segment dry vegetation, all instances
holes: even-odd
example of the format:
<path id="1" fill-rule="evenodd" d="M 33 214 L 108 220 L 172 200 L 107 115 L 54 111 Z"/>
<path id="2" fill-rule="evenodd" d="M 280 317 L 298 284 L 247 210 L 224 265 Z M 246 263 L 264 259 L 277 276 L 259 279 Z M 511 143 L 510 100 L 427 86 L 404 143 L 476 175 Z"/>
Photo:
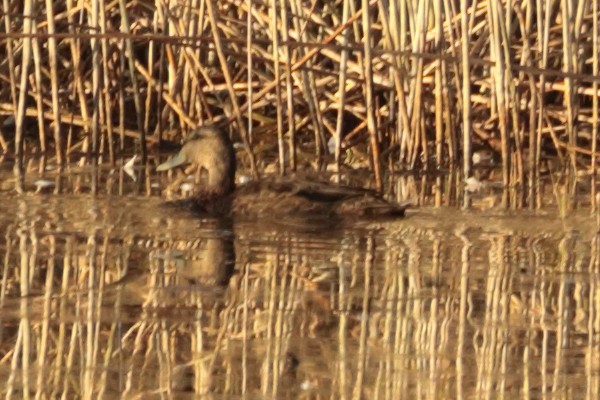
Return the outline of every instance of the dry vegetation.
<path id="1" fill-rule="evenodd" d="M 125 1 L 3 1 L 0 7 L 0 116 L 0 145 L 5 153 L 16 155 L 17 172 L 22 172 L 25 156 L 42 153 L 61 165 L 84 156 L 84 162 L 113 162 L 125 152 L 138 151 L 146 163 L 150 144 L 184 137 L 192 126 L 213 123 L 231 124 L 246 146 L 248 164 L 254 169 L 259 154 L 270 150 L 281 172 L 312 163 L 317 165 L 334 160 L 338 168 L 350 155 L 366 155 L 378 187 L 382 186 L 384 172 L 404 170 L 431 171 L 460 166 L 464 176 L 471 176 L 472 154 L 478 149 L 489 149 L 498 157 L 503 187 L 518 187 L 523 194 L 517 205 L 540 206 L 540 172 L 546 157 L 557 158 L 559 167 L 591 182 L 591 201 L 594 206 L 598 121 L 600 8 L 597 1 L 542 1 L 374 0 L 326 2 L 310 1 Z M 574 193 L 575 178 L 567 182 L 568 193 Z"/>
<path id="2" fill-rule="evenodd" d="M 412 395 L 416 398 L 542 397 L 554 393 L 566 398 L 597 398 L 600 391 L 600 305 L 598 236 L 587 215 L 571 221 L 520 219 L 511 227 L 507 218 L 437 215 L 338 231 L 327 226 L 323 238 L 297 227 L 259 224 L 208 227 L 207 221 L 156 211 L 158 199 L 121 196 L 6 196 L 8 180 L 0 166 L 0 396 L 11 397 L 138 397 L 217 393 L 250 397 L 399 398 Z M 473 155 L 491 152 L 500 187 L 518 189 L 502 198 L 505 205 L 538 207 L 542 204 L 542 175 L 550 172 L 558 204 L 584 184 L 595 208 L 600 82 L 599 1 L 388 0 L 321 2 L 162 0 L 66 1 L 1 0 L 0 9 L 0 162 L 15 166 L 17 190 L 26 170 L 47 171 L 47 165 L 113 165 L 135 152 L 152 171 L 157 152 L 168 141 L 180 141 L 198 124 L 218 124 L 229 128 L 243 146 L 242 163 L 259 172 L 275 167 L 281 172 L 327 165 L 335 169 L 367 164 L 373 172 L 374 185 L 405 186 L 422 197 L 434 193 L 436 204 L 461 202 L 463 177 L 474 175 Z M 55 192 L 82 193 L 101 183 L 100 194 L 127 194 L 133 185 L 122 171 L 98 179 L 93 171 L 55 176 Z M 390 183 L 385 178 L 393 172 L 419 172 Z M 151 189 L 150 178 L 137 181 Z M 423 177 L 435 172 L 435 184 Z"/>

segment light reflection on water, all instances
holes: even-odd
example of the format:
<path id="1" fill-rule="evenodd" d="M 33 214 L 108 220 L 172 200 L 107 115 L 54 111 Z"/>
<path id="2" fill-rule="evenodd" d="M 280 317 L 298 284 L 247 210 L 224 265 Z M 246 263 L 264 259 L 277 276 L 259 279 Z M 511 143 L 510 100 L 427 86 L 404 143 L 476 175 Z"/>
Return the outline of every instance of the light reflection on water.
<path id="1" fill-rule="evenodd" d="M 240 395 L 255 398 L 483 398 L 521 395 L 528 397 L 596 398 L 600 392 L 600 294 L 595 223 L 588 214 L 576 214 L 566 223 L 544 213 L 461 212 L 454 210 L 417 209 L 400 221 L 342 223 L 275 220 L 204 220 L 184 210 L 164 207 L 159 198 L 74 195 L 12 195 L 0 193 L 0 304 L 0 368 L 1 394 L 19 398 L 26 394 L 48 397 L 101 396 L 110 398 L 121 392 L 130 397 L 213 393 L 214 397 Z"/>

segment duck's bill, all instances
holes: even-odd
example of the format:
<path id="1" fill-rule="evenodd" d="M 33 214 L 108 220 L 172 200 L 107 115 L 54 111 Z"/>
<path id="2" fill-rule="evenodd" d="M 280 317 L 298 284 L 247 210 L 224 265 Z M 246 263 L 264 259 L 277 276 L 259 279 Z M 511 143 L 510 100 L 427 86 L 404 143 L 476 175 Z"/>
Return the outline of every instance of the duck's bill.
<path id="1" fill-rule="evenodd" d="M 160 172 L 160 171 L 164 171 L 177 167 L 186 163 L 187 161 L 186 157 L 181 152 L 179 153 L 163 163 L 157 166 L 156 170 Z"/>

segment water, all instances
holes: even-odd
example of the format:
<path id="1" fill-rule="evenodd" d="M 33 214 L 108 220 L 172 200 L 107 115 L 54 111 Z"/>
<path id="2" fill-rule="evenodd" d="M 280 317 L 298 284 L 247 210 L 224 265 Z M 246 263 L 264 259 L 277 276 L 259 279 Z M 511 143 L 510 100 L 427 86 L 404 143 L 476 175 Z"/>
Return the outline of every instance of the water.
<path id="1" fill-rule="evenodd" d="M 473 399 L 506 397 L 583 399 L 600 395 L 600 286 L 596 221 L 587 211 L 576 212 L 563 222 L 554 212 L 463 212 L 452 208 L 411 210 L 405 219 L 388 221 L 320 222 L 291 219 L 203 219 L 183 209 L 166 207 L 158 196 L 90 194 L 83 188 L 79 194 L 44 194 L 0 192 L 0 383 L 0 394 L 9 397 L 62 397 L 203 398 L 292 398 Z"/>

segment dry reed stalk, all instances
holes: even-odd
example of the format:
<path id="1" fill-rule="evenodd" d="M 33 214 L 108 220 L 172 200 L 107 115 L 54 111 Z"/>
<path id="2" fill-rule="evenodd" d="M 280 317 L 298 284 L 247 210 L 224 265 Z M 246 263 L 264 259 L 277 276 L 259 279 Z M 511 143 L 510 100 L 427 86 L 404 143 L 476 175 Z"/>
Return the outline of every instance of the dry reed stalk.
<path id="1" fill-rule="evenodd" d="M 56 32 L 55 21 L 55 17 L 52 0 L 45 0 L 45 7 L 47 16 L 48 32 L 50 36 L 48 39 L 48 60 L 50 72 L 51 99 L 53 118 L 53 127 L 56 161 L 59 166 L 63 166 L 65 162 L 64 151 L 62 146 L 61 129 L 61 122 L 59 106 L 59 81 L 57 65 L 57 41 L 53 36 Z"/>
<path id="2" fill-rule="evenodd" d="M 504 189 L 501 204 L 502 208 L 507 208 L 509 205 L 507 189 L 511 186 L 510 171 L 511 166 L 510 147 L 510 135 L 509 130 L 510 123 L 509 119 L 510 97 L 508 93 L 508 77 L 509 67 L 505 52 L 507 44 L 503 39 L 505 30 L 501 16 L 501 11 L 499 3 L 490 3 L 489 5 L 491 12 L 488 16 L 491 29 L 491 37 L 490 44 L 492 57 L 496 60 L 492 70 L 492 78 L 494 99 L 494 107 L 493 112 L 497 113 L 498 124 L 498 128 L 500 132 L 502 167 L 502 178 Z"/>
<path id="3" fill-rule="evenodd" d="M 539 57 L 539 63 L 538 67 L 542 70 L 546 69 L 548 61 L 549 43 L 549 32 L 551 13 L 550 7 L 542 7 L 542 0 L 538 0 L 536 4 L 537 15 L 536 16 L 538 28 L 537 36 L 538 38 L 538 46 L 541 50 L 541 57 Z M 536 123 L 536 136 L 535 163 L 538 167 L 538 172 L 541 159 L 541 143 L 545 110 L 545 84 L 546 78 L 543 73 L 540 77 L 540 81 L 538 117 Z M 539 188 L 539 180 L 536 184 L 536 207 L 542 206 L 542 197 Z M 546 12 L 542 15 L 543 10 Z"/>
<path id="4" fill-rule="evenodd" d="M 125 130 L 126 132 L 125 123 L 125 82 L 122 73 L 118 80 L 118 92 L 118 99 L 119 121 L 118 119 L 119 127 L 119 150 L 122 154 L 125 149 Z M 119 57 L 119 66 L 118 70 L 123 72 L 126 70 L 125 65 L 125 56 L 124 52 L 120 52 Z M 123 41 L 121 41 L 121 48 L 125 48 L 125 45 Z M 160 142 L 160 134 L 158 139 Z M 159 127 L 160 125 L 160 118 L 159 120 Z"/>
<path id="5" fill-rule="evenodd" d="M 253 62 L 252 49 L 253 45 L 252 38 L 253 34 L 252 19 L 252 15 L 253 5 L 252 0 L 248 0 L 247 5 L 247 14 L 246 25 L 247 33 L 246 37 L 247 67 L 247 93 L 248 99 L 252 99 L 253 87 L 252 89 L 253 73 Z M 253 143 L 253 106 L 251 102 L 248 106 L 248 133 L 249 143 Z M 284 167 L 280 165 L 280 169 Z M 277 69 L 277 64 L 275 66 Z"/>
<path id="6" fill-rule="evenodd" d="M 276 0 L 270 0 L 269 16 L 270 30 L 272 41 L 272 51 L 274 76 L 275 82 L 281 82 L 280 51 L 279 29 L 278 20 L 278 4 Z M 276 116 L 277 136 L 279 163 L 278 162 L 279 173 L 284 176 L 285 170 L 285 147 L 284 142 L 283 111 L 281 84 L 279 83 L 275 88 L 275 100 Z M 252 49 L 248 48 L 247 50 L 250 58 Z M 249 107 L 248 113 L 251 119 L 252 114 Z M 251 58 L 248 61 L 248 67 L 251 67 Z M 252 31 L 250 23 L 248 31 Z M 248 99 L 252 98 L 250 91 Z M 248 84 L 252 84 L 250 78 Z"/>
<path id="7" fill-rule="evenodd" d="M 529 152 L 528 165 L 529 169 L 528 174 L 528 184 L 529 188 L 528 195 L 529 208 L 534 210 L 539 189 L 539 185 L 538 185 L 540 173 L 539 166 L 535 160 L 539 160 L 538 151 L 539 147 L 537 141 L 538 137 L 536 129 L 538 97 L 535 88 L 535 78 L 532 74 L 528 76 L 530 84 L 530 95 L 529 128 Z"/>
<path id="8" fill-rule="evenodd" d="M 286 107 L 288 136 L 288 155 L 289 167 L 291 171 L 295 171 L 297 158 L 296 153 L 296 127 L 293 94 L 294 96 L 294 87 L 292 81 L 293 79 L 291 65 L 292 67 L 292 53 L 290 47 L 290 41 L 288 19 L 288 2 L 284 1 L 280 8 L 281 10 L 281 14 L 280 18 L 282 22 L 282 26 L 281 33 L 284 44 L 284 48 L 283 50 L 285 62 Z"/>
<path id="9" fill-rule="evenodd" d="M 463 176 L 466 178 L 471 176 L 471 159 L 472 147 L 471 136 L 472 132 L 471 123 L 471 92 L 470 83 L 471 79 L 469 55 L 470 31 L 468 28 L 469 23 L 468 12 L 468 2 L 465 0 L 460 0 L 460 9 L 461 13 L 460 17 L 462 38 L 461 52 L 462 98 L 462 108 L 463 164 Z M 465 192 L 463 207 L 470 207 L 470 202 L 469 195 Z"/>
<path id="10" fill-rule="evenodd" d="M 323 121 L 318 103 L 318 97 L 315 92 L 314 75 L 311 71 L 313 64 L 310 57 L 308 57 L 303 48 L 299 47 L 297 50 L 299 55 L 304 61 L 305 67 L 300 70 L 299 86 L 307 105 L 309 115 L 312 123 L 314 136 L 315 156 L 318 165 L 321 165 L 322 161 L 323 152 L 325 145 Z M 290 9 L 293 14 L 300 17 L 292 19 L 292 24 L 295 30 L 296 38 L 302 43 L 306 43 L 310 42 L 309 34 L 305 28 L 308 23 L 304 9 L 299 0 L 290 0 Z M 279 81 L 273 81 L 275 87 L 279 86 Z M 304 27 L 300 22 L 306 18 Z M 312 9 L 308 14 L 312 16 Z M 296 69 L 292 68 L 293 72 Z"/>
<path id="11" fill-rule="evenodd" d="M 340 57 L 340 68 L 337 94 L 339 106 L 336 121 L 335 134 L 334 132 L 335 148 L 334 152 L 335 158 L 335 165 L 336 173 L 340 174 L 341 156 L 342 128 L 343 128 L 344 111 L 346 107 L 346 92 L 347 66 L 349 55 L 349 50 L 342 50 Z M 343 7 L 341 24 L 346 25 L 348 21 L 350 11 L 349 0 L 343 0 Z M 343 47 L 347 47 L 349 42 L 349 37 L 350 31 L 347 29 L 341 33 L 341 44 Z M 339 174 L 337 178 L 339 180 Z"/>
<path id="12" fill-rule="evenodd" d="M 19 193 L 23 192 L 24 169 L 23 166 L 24 161 L 23 146 L 25 107 L 26 96 L 28 85 L 28 79 L 31 55 L 31 45 L 32 39 L 23 39 L 23 45 L 21 51 L 22 55 L 20 85 L 16 112 L 15 117 L 15 157 L 16 159 L 14 168 L 16 180 L 16 189 Z M 25 0 L 23 12 L 25 16 L 23 23 L 23 32 L 29 34 L 33 32 L 32 14 L 33 8 L 33 4 L 32 0 Z"/>
<path id="13" fill-rule="evenodd" d="M 461 88 L 462 83 L 459 79 L 460 75 L 458 71 L 458 62 L 455 63 L 450 60 L 446 63 L 444 58 L 442 61 L 442 92 L 446 106 L 444 112 L 445 128 L 445 140 L 447 144 L 448 152 L 448 160 L 450 167 L 455 166 L 459 159 L 459 154 L 458 139 L 455 135 L 453 127 L 458 124 L 457 119 L 453 116 L 460 113 L 457 111 L 463 109 L 462 100 L 462 96 L 451 96 L 450 91 L 451 83 L 457 88 Z M 455 43 L 455 37 L 459 32 L 460 23 L 451 24 L 452 20 L 461 21 L 456 16 L 456 11 L 453 4 L 447 0 L 443 0 L 443 7 L 444 13 L 447 17 L 444 23 L 448 43 Z M 449 46 L 448 53 L 458 61 L 457 50 L 454 46 Z M 452 107 L 454 99 L 457 103 L 458 107 Z"/>
<path id="14" fill-rule="evenodd" d="M 392 65 L 391 72 L 394 84 L 394 102 L 394 106 L 398 106 L 398 114 L 400 118 L 396 117 L 397 121 L 396 132 L 394 139 L 399 147 L 399 156 L 398 161 L 401 163 L 406 163 L 407 145 L 410 140 L 409 135 L 410 120 L 409 115 L 408 105 L 405 93 L 406 76 L 406 63 L 400 55 L 405 50 L 406 42 L 406 34 L 407 30 L 406 25 L 407 4 L 404 2 L 394 2 L 389 4 L 390 8 L 390 13 L 389 20 L 385 18 L 385 13 L 382 13 L 382 25 L 384 32 L 385 43 L 386 43 L 393 55 L 391 59 Z M 380 3 L 380 9 L 385 9 L 384 5 Z"/>
<path id="15" fill-rule="evenodd" d="M 5 242 L 4 250 L 5 248 L 5 253 L 3 259 L 3 264 L 2 277 L 0 285 L 0 309 L 4 306 L 5 301 L 7 292 L 7 287 L 9 280 L 9 270 L 11 265 L 10 260 L 10 255 L 12 254 L 12 250 L 13 245 L 12 238 L 14 234 L 15 227 L 11 224 L 7 224 L 5 234 L 4 236 Z"/>
<path id="16" fill-rule="evenodd" d="M 410 141 L 411 145 L 408 151 L 408 164 L 410 168 L 414 168 L 416 162 L 419 157 L 419 150 L 421 150 L 422 158 L 425 160 L 424 165 L 425 170 L 429 161 L 425 135 L 421 128 L 423 101 L 422 97 L 423 85 L 423 58 L 419 57 L 411 66 L 410 75 L 414 77 L 409 86 L 409 111 L 411 115 L 410 126 L 410 133 L 412 137 Z M 416 53 L 424 53 L 424 36 L 427 29 L 428 8 L 423 1 L 417 6 L 416 15 L 413 11 L 411 18 L 414 22 L 414 40 L 411 47 L 411 52 Z"/>
<path id="17" fill-rule="evenodd" d="M 38 133 L 40 149 L 42 155 L 45 155 L 46 149 L 46 139 L 45 126 L 43 116 L 44 112 L 44 108 L 42 95 L 44 91 L 44 85 L 42 81 L 41 65 L 42 61 L 42 57 L 40 51 L 39 41 L 36 39 L 32 39 L 33 71 L 34 69 L 33 78 L 31 84 L 35 99 L 36 105 L 38 124 Z M 40 163 L 39 173 L 43 173 L 45 169 L 45 162 Z M 32 34 L 37 34 L 37 28 L 35 24 L 32 24 Z M 41 158 L 45 161 L 45 156 Z"/>
<path id="18" fill-rule="evenodd" d="M 163 131 L 165 128 L 165 122 L 163 119 L 163 113 L 162 111 L 164 106 L 163 101 L 163 88 L 168 72 L 165 72 L 165 68 L 168 62 L 167 57 L 167 46 L 161 46 L 159 61 L 158 81 L 160 90 L 158 92 L 156 110 L 159 115 L 156 127 L 156 130 L 158 134 L 158 143 L 162 142 L 163 136 Z M 155 25 L 155 29 L 162 29 L 164 33 L 168 31 L 166 18 L 164 18 L 162 7 L 157 7 L 157 10 L 155 18 L 156 23 Z"/>
<path id="19" fill-rule="evenodd" d="M 8 142 L 4 136 L 3 132 L 1 130 L 0 133 L 0 147 L 2 148 L 3 152 L 6 152 L 8 150 L 9 146 Z"/>
<path id="20" fill-rule="evenodd" d="M 71 72 L 73 75 L 73 80 L 71 88 L 73 97 L 76 97 L 79 103 L 81 117 L 83 121 L 84 131 L 82 142 L 82 152 L 86 155 L 81 158 L 79 164 L 83 165 L 88 157 L 89 148 L 90 124 L 89 113 L 84 91 L 85 81 L 82 76 L 81 65 L 82 60 L 80 46 L 80 40 L 78 40 L 78 33 L 74 27 L 80 26 L 80 22 L 75 20 L 78 9 L 74 7 L 73 0 L 66 0 L 66 9 L 68 29 L 70 36 L 69 40 L 71 63 Z M 67 150 L 67 154 L 71 153 L 72 149 L 68 145 Z M 73 143 L 72 141 L 69 141 L 69 145 Z"/>
<path id="21" fill-rule="evenodd" d="M 104 107 L 104 109 L 100 108 L 100 121 L 106 128 L 106 135 L 102 137 L 103 141 L 105 138 L 108 146 L 109 160 L 110 164 L 114 166 L 116 162 L 115 158 L 114 143 L 114 137 L 112 111 L 113 102 L 111 98 L 111 92 L 105 88 L 110 84 L 109 70 L 111 70 L 111 66 L 109 62 L 109 54 L 108 40 L 105 36 L 100 39 L 100 43 L 102 54 L 102 83 L 104 95 L 102 99 Z M 99 7 L 99 23 L 101 35 L 106 36 L 107 34 L 107 25 L 106 16 L 108 11 L 104 2 L 100 2 Z M 103 149 L 101 148 L 99 153 L 103 154 Z"/>
<path id="22" fill-rule="evenodd" d="M 571 3 L 564 0 L 561 0 L 562 38 L 563 49 L 562 47 L 563 60 L 562 71 L 571 74 L 576 72 L 576 66 L 573 57 L 573 24 L 572 7 Z M 576 145 L 575 139 L 576 135 L 576 126 L 574 123 L 576 117 L 576 113 L 573 94 L 576 92 L 575 81 L 569 76 L 565 76 L 565 83 L 564 104 L 566 108 L 566 131 L 569 145 L 572 146 Z M 569 150 L 570 161 L 572 169 L 576 172 L 577 168 L 575 154 Z"/>
<path id="23" fill-rule="evenodd" d="M 149 82 L 146 82 L 146 99 L 144 105 L 144 116 L 143 120 L 144 124 L 144 131 L 148 133 L 151 132 L 150 121 L 151 116 L 153 113 L 153 95 L 154 93 L 152 89 L 153 85 Z M 146 67 L 152 80 L 155 80 L 154 75 L 154 66 L 157 61 L 156 55 L 157 49 L 157 45 L 155 40 L 149 40 L 148 45 L 148 61 Z M 158 14 L 156 11 L 153 16 L 153 24 L 152 22 L 153 35 L 157 35 L 159 26 Z M 158 136 L 160 141 L 162 137 L 162 133 L 159 127 L 156 136 Z M 159 54 L 158 62 L 162 65 L 161 58 Z M 160 118 L 158 118 L 157 127 L 160 125 Z M 162 87 L 162 83 L 159 83 L 159 87 Z"/>
<path id="24" fill-rule="evenodd" d="M 136 73 L 135 62 L 132 41 L 126 38 L 125 42 L 127 59 L 133 93 L 133 98 L 135 107 L 137 127 L 140 130 L 141 140 L 140 144 L 141 148 L 141 161 L 143 165 L 147 165 L 147 150 L 146 133 L 144 129 L 142 110 L 142 104 L 140 98 L 140 91 Z M 121 24 L 120 26 L 121 32 L 128 36 L 130 35 L 130 25 L 125 0 L 119 0 L 119 7 L 121 19 Z"/>
<path id="25" fill-rule="evenodd" d="M 597 95 L 592 97 L 592 130 L 591 161 L 591 205 L 592 211 L 596 211 L 597 207 L 596 195 L 597 191 L 596 185 L 597 177 L 597 155 L 596 157 L 597 148 L 598 132 L 600 128 L 599 96 Z M 600 76 L 600 71 L 599 52 L 600 42 L 599 38 L 600 32 L 600 26 L 599 22 L 600 16 L 600 8 L 597 2 L 592 2 L 592 76 Z M 599 93 L 600 87 L 599 82 L 593 81 L 592 88 L 594 93 Z"/>
<path id="26" fill-rule="evenodd" d="M 364 63 L 364 70 L 363 74 L 365 82 L 364 93 L 365 91 L 365 100 L 367 123 L 367 127 L 370 140 L 373 168 L 375 176 L 375 183 L 377 190 L 381 191 L 383 188 L 383 182 L 381 170 L 381 162 L 379 150 L 379 143 L 377 135 L 377 129 L 374 111 L 375 103 L 373 97 L 374 93 L 373 82 L 372 48 L 370 6 L 368 0 L 362 0 L 363 43 L 365 56 Z"/>
<path id="27" fill-rule="evenodd" d="M 516 174 L 513 187 L 515 191 L 515 199 L 513 203 L 514 207 L 522 208 L 526 205 L 527 195 L 526 191 L 525 164 L 526 164 L 524 147 L 526 142 L 525 132 L 526 130 L 526 119 L 521 117 L 515 104 L 520 104 L 528 98 L 518 93 L 515 81 L 520 82 L 524 80 L 524 73 L 519 72 L 515 74 L 514 66 L 515 62 L 510 62 L 510 68 L 506 71 L 507 79 L 507 89 L 509 97 L 510 112 L 511 130 L 514 138 L 513 159 L 513 163 L 516 170 Z M 507 6 L 504 19 L 507 21 L 503 24 L 502 37 L 505 44 L 503 47 L 504 55 L 509 60 L 513 59 L 512 52 L 512 46 L 510 33 L 513 29 L 511 25 L 513 20 L 516 20 L 520 29 L 523 33 L 523 38 L 521 60 L 519 66 L 527 62 L 530 53 L 528 29 L 520 11 Z M 515 15 L 511 15 L 514 11 Z"/>
<path id="28" fill-rule="evenodd" d="M 442 51 L 443 28 L 442 7 L 441 0 L 433 0 L 433 7 L 434 30 L 435 34 L 434 44 L 440 57 L 435 66 L 435 131 L 436 167 L 439 171 L 443 165 L 443 159 L 444 113 L 443 104 L 444 99 L 443 92 L 442 76 L 443 72 L 442 65 L 444 61 L 441 59 Z M 435 202 L 436 206 L 441 206 L 441 197 L 437 196 Z"/>
<path id="29" fill-rule="evenodd" d="M 185 107 L 188 114 L 193 117 L 195 113 L 193 109 L 194 103 L 190 97 L 194 87 L 199 85 L 195 75 L 192 70 L 192 65 L 189 61 L 189 53 L 192 53 L 191 49 L 186 48 L 182 48 L 179 54 L 179 80 L 181 87 L 179 91 L 180 101 Z M 188 36 L 192 37 L 197 36 L 197 34 L 192 23 L 192 4 L 188 2 L 188 6 L 182 10 L 182 16 L 179 22 L 178 31 L 178 35 Z M 183 77 L 189 77 L 193 79 L 183 79 Z M 153 66 L 149 62 L 148 66 Z"/>
<path id="30" fill-rule="evenodd" d="M 193 63 L 191 61 L 195 56 L 191 51 L 184 49 L 177 53 L 174 50 L 172 57 L 169 57 L 169 92 L 177 106 L 191 121 L 194 114 L 190 108 L 191 103 L 189 100 L 190 85 L 198 86 L 197 75 L 193 73 L 192 67 Z M 185 28 L 172 21 L 169 26 L 173 33 L 180 36 Z M 185 131 L 184 125 L 180 122 L 179 130 Z M 182 78 L 189 75 L 192 79 L 188 80 Z M 175 122 L 171 121 L 171 126 L 175 127 Z M 165 109 L 164 111 L 166 114 L 169 110 Z M 167 49 L 171 50 L 170 45 Z"/>
<path id="31" fill-rule="evenodd" d="M 14 116 L 16 119 L 17 101 L 17 96 L 15 72 L 16 72 L 15 65 L 13 47 L 13 42 L 10 36 L 12 23 L 10 12 L 5 12 L 3 17 L 6 35 L 6 52 L 9 70 L 8 73 L 10 87 L 11 101 L 14 110 L 15 110 Z M 7 151 L 8 145 L 3 133 L 0 129 L 0 145 L 3 149 L 3 151 Z M 3 10 L 10 10 L 8 0 L 3 0 Z"/>
<path id="32" fill-rule="evenodd" d="M 385 35 L 388 46 L 393 53 L 392 62 L 393 67 L 391 71 L 394 84 L 394 107 L 397 107 L 396 130 L 394 139 L 399 147 L 398 155 L 399 153 L 398 161 L 403 164 L 406 160 L 406 147 L 410 123 L 410 119 L 408 115 L 408 107 L 405 93 L 406 73 L 406 63 L 399 53 L 405 50 L 406 20 L 406 2 L 390 3 L 390 11 L 389 22 L 383 24 L 384 29 L 389 32 Z M 387 21 L 383 18 L 382 21 Z"/>
<path id="33" fill-rule="evenodd" d="M 100 161 L 99 155 L 100 125 L 100 110 L 102 106 L 102 102 L 100 90 L 100 76 L 101 72 L 100 59 L 100 49 L 99 40 L 94 37 L 90 39 L 90 46 L 92 54 L 91 66 L 92 70 L 92 103 L 91 148 L 93 165 L 97 165 Z M 90 29 L 96 32 L 100 32 L 99 21 L 99 2 L 95 1 L 91 3 L 91 8 Z M 92 185 L 94 194 L 96 185 Z"/>
<path id="34" fill-rule="evenodd" d="M 252 173 L 256 178 L 258 176 L 258 172 L 254 154 L 250 146 L 249 139 L 247 132 L 241 118 L 242 108 L 239 107 L 232 84 L 232 80 L 226 58 L 223 51 L 223 47 L 219 31 L 214 8 L 213 0 L 206 0 L 207 10 L 215 47 L 219 60 L 224 78 L 226 82 L 233 111 L 233 115 L 237 122 L 241 137 L 244 143 L 250 162 Z"/>

